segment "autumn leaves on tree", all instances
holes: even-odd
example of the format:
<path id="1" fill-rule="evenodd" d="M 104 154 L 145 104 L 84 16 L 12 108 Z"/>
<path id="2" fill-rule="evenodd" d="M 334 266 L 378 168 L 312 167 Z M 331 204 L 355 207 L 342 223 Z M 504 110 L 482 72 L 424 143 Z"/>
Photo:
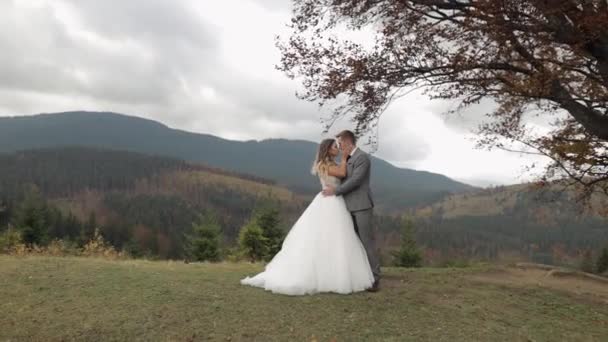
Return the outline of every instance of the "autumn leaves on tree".
<path id="1" fill-rule="evenodd" d="M 278 45 L 283 55 L 278 68 L 291 77 L 301 79 L 305 90 L 299 97 L 325 105 L 332 105 L 333 113 L 326 124 L 330 125 L 339 117 L 352 116 L 360 133 L 372 130 L 386 107 L 394 99 L 413 89 L 423 88 L 431 98 L 459 100 L 459 110 L 477 103 L 483 98 L 492 99 L 496 106 L 486 123 L 480 127 L 480 145 L 543 155 L 554 161 L 546 168 L 542 181 L 568 180 L 570 184 L 583 185 L 587 196 L 596 190 L 608 195 L 608 3 L 603 0 L 522 0 L 506 1 L 484 0 L 295 0 L 291 36 L 287 39 L 279 38 Z M 335 30 L 357 30 L 368 27 L 376 33 L 373 47 L 339 38 Z M 527 117 L 538 115 L 553 124 L 549 134 L 537 134 L 525 124 Z"/>

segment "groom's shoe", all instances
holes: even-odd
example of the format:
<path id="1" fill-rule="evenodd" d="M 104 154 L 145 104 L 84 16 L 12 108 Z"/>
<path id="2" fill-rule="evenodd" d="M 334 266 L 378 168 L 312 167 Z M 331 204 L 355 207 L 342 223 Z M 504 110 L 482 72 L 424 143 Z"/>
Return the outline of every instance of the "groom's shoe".
<path id="1" fill-rule="evenodd" d="M 366 289 L 367 292 L 377 292 L 381 289 L 380 288 L 379 280 L 375 280 L 371 288 Z"/>

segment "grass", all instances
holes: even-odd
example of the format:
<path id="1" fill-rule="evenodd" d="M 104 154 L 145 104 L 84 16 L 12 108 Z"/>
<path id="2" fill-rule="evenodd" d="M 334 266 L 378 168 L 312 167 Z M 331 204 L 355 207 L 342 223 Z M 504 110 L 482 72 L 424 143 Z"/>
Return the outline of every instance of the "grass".
<path id="1" fill-rule="evenodd" d="M 502 273 L 484 268 L 447 269 L 386 270 L 382 290 L 378 293 L 360 293 L 348 296 L 329 294 L 299 297 L 275 295 L 259 289 L 242 286 L 238 282 L 243 276 L 260 271 L 261 265 L 223 263 L 219 264 L 186 264 L 174 262 L 128 261 L 113 261 L 89 258 L 18 257 L 0 256 L 0 341 L 29 340 L 49 341 L 72 340 L 103 341 L 121 340 L 136 341 L 190 341 L 206 340 L 229 341 L 420 341 L 602 341 L 608 336 L 608 304 L 597 298 L 525 283 L 484 281 L 484 277 L 496 278 Z"/>

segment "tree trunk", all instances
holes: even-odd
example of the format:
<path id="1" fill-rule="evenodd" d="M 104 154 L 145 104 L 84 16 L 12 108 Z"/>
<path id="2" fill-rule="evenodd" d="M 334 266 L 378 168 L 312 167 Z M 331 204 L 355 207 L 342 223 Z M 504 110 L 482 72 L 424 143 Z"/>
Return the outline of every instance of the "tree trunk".
<path id="1" fill-rule="evenodd" d="M 558 103 L 573 116 L 574 119 L 578 122 L 588 131 L 602 140 L 608 141 L 608 116 L 587 107 L 573 99 L 567 90 L 561 84 L 558 80 L 552 82 L 551 93 L 551 99 Z"/>

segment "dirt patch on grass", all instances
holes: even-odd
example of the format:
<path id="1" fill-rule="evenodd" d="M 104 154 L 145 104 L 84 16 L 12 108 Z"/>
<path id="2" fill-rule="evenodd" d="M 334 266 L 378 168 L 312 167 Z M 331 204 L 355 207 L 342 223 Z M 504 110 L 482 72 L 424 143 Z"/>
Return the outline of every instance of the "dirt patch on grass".
<path id="1" fill-rule="evenodd" d="M 608 305 L 608 282 L 602 277 L 595 276 L 576 271 L 540 265 L 529 264 L 495 269 L 482 273 L 474 274 L 467 276 L 472 280 L 501 285 L 516 287 L 541 287 L 556 290 L 595 301 L 598 301 Z"/>

